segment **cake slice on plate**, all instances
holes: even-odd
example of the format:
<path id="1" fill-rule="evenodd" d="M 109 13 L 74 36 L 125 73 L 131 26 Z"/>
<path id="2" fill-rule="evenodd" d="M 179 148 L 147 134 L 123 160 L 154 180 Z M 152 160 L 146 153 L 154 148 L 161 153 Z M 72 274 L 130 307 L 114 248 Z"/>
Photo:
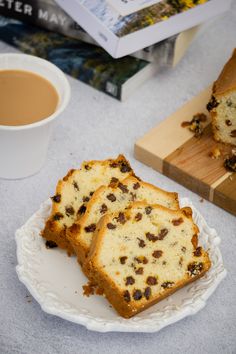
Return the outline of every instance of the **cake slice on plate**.
<path id="1" fill-rule="evenodd" d="M 129 163 L 123 155 L 119 155 L 116 159 L 109 159 L 102 161 L 91 161 L 83 163 L 80 169 L 76 170 L 70 170 L 64 178 L 58 182 L 55 195 L 52 198 L 52 209 L 51 214 L 46 223 L 44 230 L 42 231 L 42 235 L 47 241 L 48 247 L 54 247 L 58 246 L 63 249 L 67 250 L 68 254 L 73 254 L 74 250 L 66 237 L 66 229 L 74 223 L 79 217 L 85 213 L 87 204 L 94 192 L 102 185 L 107 185 L 115 180 L 117 181 L 125 179 L 126 177 L 134 175 L 134 173 Z"/>
<path id="2" fill-rule="evenodd" d="M 101 217 L 108 213 L 116 212 L 120 211 L 118 218 L 122 224 L 123 212 L 133 201 L 145 201 L 151 204 L 159 204 L 172 209 L 179 209 L 178 197 L 177 193 L 167 192 L 148 183 L 143 182 L 131 176 L 120 182 L 113 178 L 113 185 L 100 187 L 93 195 L 88 204 L 85 214 L 74 224 L 67 230 L 67 237 L 71 243 L 77 255 L 79 263 L 83 264 L 89 251 L 92 240 L 97 224 Z"/>
<path id="3" fill-rule="evenodd" d="M 231 57 L 224 67 L 218 78 L 215 82 L 213 86 L 212 94 L 211 99 L 207 106 L 207 108 L 210 113 L 212 120 L 212 124 L 213 132 L 215 140 L 225 143 L 236 145 L 236 48 Z"/>
<path id="4" fill-rule="evenodd" d="M 86 273 L 90 273 L 90 278 L 103 290 L 106 297 L 120 315 L 126 318 L 133 316 L 158 302 L 182 287 L 199 278 L 210 268 L 211 264 L 208 254 L 198 244 L 198 228 L 193 222 L 191 208 L 185 208 L 178 210 L 171 210 L 159 205 L 152 205 L 137 202 L 124 212 L 121 220 L 118 213 L 104 216 L 100 221 L 94 238 L 93 238 L 89 256 L 84 266 Z"/>

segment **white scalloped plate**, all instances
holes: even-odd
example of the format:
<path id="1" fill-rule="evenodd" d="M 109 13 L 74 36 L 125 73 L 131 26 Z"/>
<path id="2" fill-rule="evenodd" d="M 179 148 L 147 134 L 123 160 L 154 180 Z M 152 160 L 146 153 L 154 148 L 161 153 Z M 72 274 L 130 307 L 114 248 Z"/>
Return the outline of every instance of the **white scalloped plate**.
<path id="1" fill-rule="evenodd" d="M 45 312 L 82 325 L 91 330 L 102 332 L 116 331 L 131 332 L 154 332 L 189 315 L 193 315 L 205 306 L 206 301 L 226 275 L 226 271 L 223 265 L 221 253 L 218 247 L 220 240 L 215 230 L 209 227 L 201 215 L 186 197 L 181 200 L 181 206 L 189 205 L 193 210 L 194 219 L 200 230 L 200 243 L 208 250 L 212 263 L 212 267 L 204 277 L 189 285 L 147 310 L 128 320 L 117 315 L 103 296 L 97 296 L 84 297 L 82 287 L 87 282 L 74 257 L 68 257 L 65 252 L 58 249 L 46 249 L 44 241 L 40 235 L 40 231 L 43 227 L 44 223 L 50 212 L 51 206 L 50 200 L 43 203 L 40 208 L 16 233 L 17 252 L 18 264 L 16 268 L 19 279 L 23 283 Z"/>

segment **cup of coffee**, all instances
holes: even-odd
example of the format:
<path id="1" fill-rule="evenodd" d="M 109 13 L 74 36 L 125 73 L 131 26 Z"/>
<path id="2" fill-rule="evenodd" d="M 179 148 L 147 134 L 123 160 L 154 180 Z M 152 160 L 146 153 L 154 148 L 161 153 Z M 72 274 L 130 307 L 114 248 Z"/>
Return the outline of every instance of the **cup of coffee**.
<path id="1" fill-rule="evenodd" d="M 23 54 L 13 54 L 0 54 L 0 178 L 13 179 L 26 177 L 37 173 L 43 165 L 46 157 L 50 138 L 55 123 L 68 104 L 70 97 L 70 87 L 67 79 L 63 72 L 53 64 L 43 59 L 34 56 Z"/>

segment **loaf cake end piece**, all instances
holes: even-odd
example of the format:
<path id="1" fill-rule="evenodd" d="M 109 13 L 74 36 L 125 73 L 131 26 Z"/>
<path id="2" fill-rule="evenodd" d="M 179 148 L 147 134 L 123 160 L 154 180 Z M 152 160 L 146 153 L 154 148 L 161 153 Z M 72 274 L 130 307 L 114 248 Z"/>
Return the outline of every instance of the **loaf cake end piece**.
<path id="1" fill-rule="evenodd" d="M 207 106 L 207 108 L 210 113 L 212 120 L 212 125 L 213 133 L 215 140 L 221 142 L 236 145 L 236 50 L 235 48 L 231 57 L 224 67 L 218 78 L 215 82 L 213 86 L 212 95 L 210 101 Z"/>

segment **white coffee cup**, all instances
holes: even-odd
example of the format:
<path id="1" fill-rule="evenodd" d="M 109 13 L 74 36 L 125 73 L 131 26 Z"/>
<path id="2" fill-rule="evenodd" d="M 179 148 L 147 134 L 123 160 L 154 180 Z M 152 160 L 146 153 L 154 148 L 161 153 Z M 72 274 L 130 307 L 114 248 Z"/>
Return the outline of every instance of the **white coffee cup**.
<path id="1" fill-rule="evenodd" d="M 67 79 L 63 72 L 53 64 L 43 59 L 34 56 L 23 54 L 16 54 L 11 53 L 7 54 L 0 54 L 0 70 L 23 70 L 35 73 L 47 79 L 55 88 L 59 97 L 59 101 L 55 112 L 47 118 L 31 124 L 16 126 L 10 126 L 0 125 L 0 178 L 14 179 L 26 177 L 37 173 L 42 167 L 45 161 L 47 153 L 49 141 L 56 118 L 65 110 L 70 98 L 70 87 Z"/>

